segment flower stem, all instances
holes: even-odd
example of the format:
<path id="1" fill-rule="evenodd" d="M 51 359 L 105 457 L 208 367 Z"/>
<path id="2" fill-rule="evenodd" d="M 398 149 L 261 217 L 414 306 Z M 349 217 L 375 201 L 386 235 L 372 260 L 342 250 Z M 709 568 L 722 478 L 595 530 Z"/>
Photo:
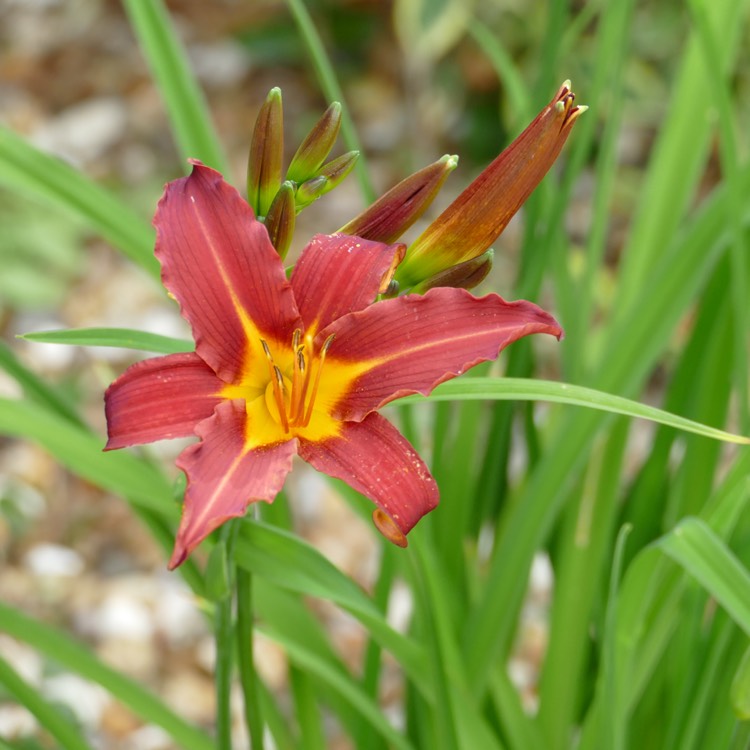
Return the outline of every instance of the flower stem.
<path id="1" fill-rule="evenodd" d="M 232 600 L 230 596 L 216 602 L 215 615 L 215 627 L 216 657 L 215 672 L 217 744 L 218 750 L 232 750 L 231 727 L 231 700 L 232 656 Z"/>
<path id="2" fill-rule="evenodd" d="M 258 677 L 255 669 L 254 650 L 252 585 L 252 573 L 238 566 L 236 570 L 237 622 L 237 653 L 240 682 L 243 690 L 245 719 L 250 738 L 250 747 L 254 750 L 261 750 L 263 746 L 263 724 L 261 716 Z"/>
<path id="3" fill-rule="evenodd" d="M 233 598 L 231 594 L 233 582 L 228 580 L 225 594 L 216 599 L 215 606 L 214 625 L 216 649 L 215 678 L 216 704 L 217 750 L 232 750 L 232 736 L 231 695 L 234 647 Z M 223 525 L 220 534 L 220 544 L 224 546 L 226 562 L 233 560 L 234 540 L 239 527 L 237 520 Z M 225 565 L 230 574 L 234 571 L 233 565 Z"/>

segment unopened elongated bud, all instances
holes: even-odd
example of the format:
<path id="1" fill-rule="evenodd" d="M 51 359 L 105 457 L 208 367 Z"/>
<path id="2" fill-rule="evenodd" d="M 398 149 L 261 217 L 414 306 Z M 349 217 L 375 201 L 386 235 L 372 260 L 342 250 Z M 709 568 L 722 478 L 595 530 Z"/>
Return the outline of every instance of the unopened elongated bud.
<path id="1" fill-rule="evenodd" d="M 574 95 L 570 88 L 570 82 L 566 80 L 552 100 L 510 146 L 501 153 L 416 240 L 408 249 L 405 260 L 398 270 L 397 278 L 404 286 L 411 287 L 446 269 L 482 254 L 490 247 L 553 164 L 566 140 L 575 121 L 586 108 L 574 106 Z"/>
<path id="2" fill-rule="evenodd" d="M 494 258 L 494 250 L 490 249 L 481 255 L 441 271 L 412 288 L 412 292 L 422 294 L 435 287 L 446 287 L 461 288 L 469 290 L 479 285 L 491 271 Z"/>
<path id="3" fill-rule="evenodd" d="M 281 185 L 283 162 L 283 113 L 281 92 L 279 88 L 273 88 L 269 93 L 257 116 L 253 132 L 248 162 L 247 188 L 248 200 L 258 217 L 265 217 L 273 200 Z"/>
<path id="4" fill-rule="evenodd" d="M 444 155 L 441 159 L 406 178 L 384 194 L 362 213 L 339 230 L 341 233 L 359 236 L 366 239 L 388 243 L 393 243 L 420 217 L 433 201 L 450 173 L 455 169 L 458 163 L 458 157 L 454 155 Z"/>
<path id="5" fill-rule="evenodd" d="M 328 108 L 301 144 L 293 158 L 287 171 L 287 180 L 300 184 L 317 175 L 319 169 L 331 151 L 338 135 L 341 122 L 341 105 L 337 102 L 333 102 Z"/>
<path id="6" fill-rule="evenodd" d="M 296 199 L 296 204 L 298 212 L 340 184 L 352 170 L 359 155 L 359 151 L 352 151 L 334 159 L 321 167 L 317 176 L 305 182 L 297 188 Z"/>
<path id="7" fill-rule="evenodd" d="M 285 181 L 281 186 L 276 195 L 265 218 L 265 224 L 271 243 L 283 260 L 286 256 L 293 237 L 296 221 L 295 192 L 294 184 L 290 181 Z"/>

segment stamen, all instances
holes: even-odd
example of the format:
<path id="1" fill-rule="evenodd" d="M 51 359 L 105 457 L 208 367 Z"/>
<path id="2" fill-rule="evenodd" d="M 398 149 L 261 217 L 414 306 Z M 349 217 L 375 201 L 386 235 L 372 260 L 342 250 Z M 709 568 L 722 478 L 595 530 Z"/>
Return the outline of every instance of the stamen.
<path id="1" fill-rule="evenodd" d="M 307 383 L 305 358 L 303 348 L 301 347 L 296 350 L 296 355 L 292 381 L 292 392 L 289 417 L 292 424 L 296 424 L 297 418 L 300 410 L 300 406 L 303 401 Z"/>
<path id="2" fill-rule="evenodd" d="M 300 342 L 301 334 L 302 333 L 300 329 L 295 329 L 293 334 L 292 343 L 292 348 L 296 351 L 299 346 Z"/>
<path id="3" fill-rule="evenodd" d="M 283 376 L 279 368 L 274 363 L 270 349 L 265 340 L 260 339 L 263 350 L 267 359 L 271 380 L 274 399 L 277 407 L 281 424 L 285 432 L 289 433 L 289 423 L 286 411 L 283 394 L 284 390 Z"/>
<path id="4" fill-rule="evenodd" d="M 289 433 L 289 423 L 286 412 L 286 409 L 283 396 L 284 387 L 283 376 L 278 366 L 273 365 L 273 369 L 275 378 L 274 389 L 274 397 L 278 408 L 281 421 L 285 433 Z"/>
<path id="5" fill-rule="evenodd" d="M 265 340 L 261 339 L 260 340 L 261 344 L 265 354 L 268 360 L 272 365 L 273 361 L 272 355 L 268 346 Z"/>
<path id="6" fill-rule="evenodd" d="M 317 394 L 320 378 L 327 352 L 335 338 L 335 334 L 331 334 L 325 341 L 320 351 L 319 358 L 319 362 L 312 390 L 305 415 L 302 426 L 308 426 L 312 413 L 313 407 Z"/>

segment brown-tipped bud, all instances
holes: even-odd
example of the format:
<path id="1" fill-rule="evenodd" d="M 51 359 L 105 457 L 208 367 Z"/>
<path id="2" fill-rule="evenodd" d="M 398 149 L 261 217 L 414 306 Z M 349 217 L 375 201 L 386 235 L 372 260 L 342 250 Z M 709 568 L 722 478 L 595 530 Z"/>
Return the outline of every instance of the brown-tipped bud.
<path id="1" fill-rule="evenodd" d="M 330 161 L 321 168 L 318 175 L 300 185 L 296 194 L 296 203 L 298 212 L 340 184 L 353 168 L 359 155 L 358 151 L 352 151 Z"/>
<path id="2" fill-rule="evenodd" d="M 499 155 L 417 239 L 408 249 L 406 259 L 397 272 L 397 277 L 404 286 L 413 286 L 446 269 L 482 254 L 490 247 L 553 164 L 566 140 L 575 121 L 586 108 L 574 106 L 574 95 L 570 88 L 570 82 L 566 80 L 552 100 L 510 146 Z"/>
<path id="3" fill-rule="evenodd" d="M 317 175 L 319 169 L 331 151 L 338 135 L 341 122 L 341 105 L 337 102 L 333 102 L 328 108 L 301 144 L 293 158 L 287 171 L 287 180 L 300 184 Z"/>
<path id="4" fill-rule="evenodd" d="M 279 189 L 282 181 L 283 153 L 283 114 L 281 90 L 275 86 L 269 93 L 260 110 L 254 126 L 248 163 L 247 187 L 248 201 L 258 217 L 265 217 Z"/>
<path id="5" fill-rule="evenodd" d="M 272 244 L 282 259 L 285 258 L 291 243 L 294 233 L 296 220 L 295 189 L 292 181 L 285 181 L 278 191 L 269 209 L 264 222 Z"/>
<path id="6" fill-rule="evenodd" d="M 447 177 L 458 165 L 458 157 L 454 155 L 445 155 L 439 160 L 406 178 L 384 194 L 361 214 L 344 226 L 339 232 L 389 244 L 395 241 L 424 213 L 440 190 Z"/>
<path id="7" fill-rule="evenodd" d="M 494 249 L 489 249 L 484 254 L 439 272 L 416 286 L 410 291 L 422 294 L 435 287 L 451 287 L 455 288 L 472 289 L 479 285 L 486 277 L 492 269 L 494 258 Z"/>
<path id="8" fill-rule="evenodd" d="M 305 182 L 298 187 L 295 195 L 296 211 L 298 212 L 312 203 L 324 194 L 325 189 L 328 179 L 323 176 L 317 176 Z"/>

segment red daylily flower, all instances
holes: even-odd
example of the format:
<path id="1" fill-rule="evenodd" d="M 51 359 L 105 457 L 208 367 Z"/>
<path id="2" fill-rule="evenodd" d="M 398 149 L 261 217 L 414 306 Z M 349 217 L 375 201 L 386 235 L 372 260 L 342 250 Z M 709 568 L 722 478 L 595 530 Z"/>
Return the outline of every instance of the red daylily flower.
<path id="1" fill-rule="evenodd" d="M 184 509 L 169 567 L 176 568 L 209 533 L 231 517 L 241 516 L 251 501 L 272 501 L 281 489 L 296 453 L 320 471 L 343 480 L 376 503 L 375 524 L 389 540 L 405 547 L 407 532 L 438 503 L 438 489 L 425 464 L 401 434 L 376 410 L 394 399 L 413 393 L 428 394 L 436 385 L 496 356 L 509 343 L 532 333 L 563 334 L 550 315 L 528 301 L 507 302 L 493 294 L 478 299 L 465 290 L 444 288 L 374 303 L 403 257 L 404 248 L 341 234 L 314 237 L 297 262 L 290 281 L 264 227 L 249 206 L 219 173 L 196 162 L 191 175 L 168 184 L 156 212 L 156 255 L 162 264 L 162 280 L 192 327 L 196 352 L 160 356 L 135 364 L 110 386 L 105 397 L 110 449 L 196 434 L 201 440 L 183 450 L 176 463 L 187 475 Z"/>

